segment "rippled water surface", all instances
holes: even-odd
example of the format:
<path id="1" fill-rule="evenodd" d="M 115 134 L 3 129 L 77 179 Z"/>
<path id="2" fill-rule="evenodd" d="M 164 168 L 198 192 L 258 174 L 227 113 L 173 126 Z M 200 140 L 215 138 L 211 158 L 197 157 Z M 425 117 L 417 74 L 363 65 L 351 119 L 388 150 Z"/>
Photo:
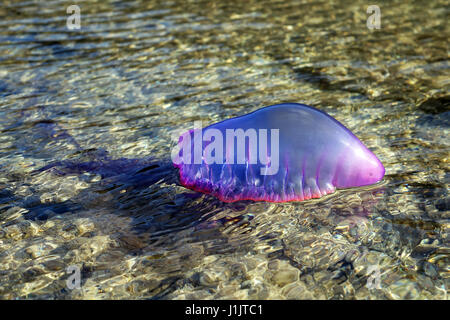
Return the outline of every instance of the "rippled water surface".
<path id="1" fill-rule="evenodd" d="M 367 1 L 75 1 L 81 7 L 81 29 L 70 31 L 66 26 L 68 1 L 1 1 L 0 9 L 0 299 L 145 299 L 446 299 L 449 282 L 449 105 L 448 22 L 449 10 L 447 1 L 381 2 L 381 29 L 367 29 Z M 229 204 L 182 187 L 169 158 L 174 133 L 200 119 L 206 125 L 280 102 L 300 102 L 320 108 L 348 126 L 380 159 L 387 169 L 384 181 L 375 187 L 340 191 L 322 200 L 280 204 L 246 201 Z M 69 265 L 81 269 L 81 289 L 68 289 Z"/>

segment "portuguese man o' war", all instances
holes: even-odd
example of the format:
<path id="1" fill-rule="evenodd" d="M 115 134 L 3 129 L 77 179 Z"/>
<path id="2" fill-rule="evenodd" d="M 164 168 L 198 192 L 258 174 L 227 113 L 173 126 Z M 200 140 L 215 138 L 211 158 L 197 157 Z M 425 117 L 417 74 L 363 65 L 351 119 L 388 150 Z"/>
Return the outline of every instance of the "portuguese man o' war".
<path id="1" fill-rule="evenodd" d="M 230 119 L 202 128 L 191 130 L 181 135 L 177 147 L 172 156 L 175 165 L 179 170 L 180 184 L 190 189 L 213 195 L 225 202 L 247 200 L 277 202 L 300 201 L 316 198 L 332 193 L 337 189 L 365 186 L 377 183 L 384 177 L 385 170 L 380 160 L 346 127 L 326 113 L 306 105 L 290 103 L 265 107 L 246 115 Z"/>
<path id="2" fill-rule="evenodd" d="M 190 189 L 215 196 L 225 202 L 247 200 L 277 202 L 300 201 L 317 198 L 333 193 L 337 189 L 356 187 L 374 184 L 383 179 L 385 170 L 381 162 L 358 138 L 339 122 L 327 114 L 310 106 L 292 103 L 286 103 L 263 108 L 246 115 L 222 121 L 204 128 L 198 127 L 185 133 L 178 138 L 179 142 L 172 155 L 172 159 L 179 172 L 179 179 L 182 185 Z M 136 159 L 111 159 L 105 150 L 83 150 L 73 138 L 54 121 L 42 120 L 35 124 L 53 137 L 69 139 L 80 155 L 88 155 L 89 161 L 65 160 L 52 163 L 35 171 L 40 172 L 50 170 L 61 175 L 91 172 L 135 188 L 148 186 L 158 181 L 169 179 L 170 164 L 150 158 Z"/>

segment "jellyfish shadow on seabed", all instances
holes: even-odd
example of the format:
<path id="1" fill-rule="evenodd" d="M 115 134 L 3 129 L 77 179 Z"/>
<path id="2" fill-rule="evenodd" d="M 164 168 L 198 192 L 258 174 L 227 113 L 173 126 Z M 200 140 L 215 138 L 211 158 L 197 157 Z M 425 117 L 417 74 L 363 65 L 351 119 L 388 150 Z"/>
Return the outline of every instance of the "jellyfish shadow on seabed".
<path id="1" fill-rule="evenodd" d="M 39 135 L 52 140 L 61 140 L 74 146 L 75 151 L 70 160 L 55 161 L 30 173 L 34 177 L 50 174 L 55 177 L 76 176 L 89 183 L 89 187 L 80 191 L 77 195 L 67 200 L 59 202 L 54 201 L 42 202 L 38 194 L 21 201 L 20 205 L 28 210 L 24 218 L 31 220 L 46 220 L 58 215 L 62 216 L 83 210 L 96 209 L 103 209 L 132 219 L 132 230 L 137 233 L 148 233 L 156 237 L 190 228 L 201 229 L 216 228 L 220 224 L 238 220 L 234 214 L 232 218 L 227 218 L 226 212 L 233 211 L 240 211 L 245 201 L 240 205 L 224 203 L 213 197 L 204 195 L 181 187 L 177 172 L 170 159 L 155 159 L 151 157 L 137 158 L 127 158 L 111 159 L 105 149 L 82 149 L 74 138 L 54 120 L 40 120 L 33 123 L 34 129 L 39 130 Z M 219 212 L 221 219 L 213 219 Z M 242 218 L 249 220 L 247 216 Z"/>

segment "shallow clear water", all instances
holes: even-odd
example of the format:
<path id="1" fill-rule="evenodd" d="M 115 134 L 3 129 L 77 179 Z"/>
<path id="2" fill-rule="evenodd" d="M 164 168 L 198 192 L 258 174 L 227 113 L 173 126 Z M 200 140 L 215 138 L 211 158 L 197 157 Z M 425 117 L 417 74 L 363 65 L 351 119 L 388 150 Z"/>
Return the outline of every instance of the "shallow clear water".
<path id="1" fill-rule="evenodd" d="M 0 5 L 0 299 L 23 299 L 143 299 L 446 299 L 449 285 L 449 121 L 448 7 L 446 1 L 382 2 L 380 30 L 367 29 L 366 1 L 319 2 L 315 1 L 81 1 L 81 29 L 69 31 L 66 26 L 68 1 L 3 1 Z M 319 201 L 279 204 L 244 201 L 231 204 L 182 188 L 170 161 L 171 134 L 199 119 L 206 125 L 280 102 L 301 102 L 324 110 L 347 126 L 380 158 L 386 168 L 385 180 L 375 187 L 340 191 Z M 81 290 L 67 287 L 69 265 L 81 268 Z"/>

